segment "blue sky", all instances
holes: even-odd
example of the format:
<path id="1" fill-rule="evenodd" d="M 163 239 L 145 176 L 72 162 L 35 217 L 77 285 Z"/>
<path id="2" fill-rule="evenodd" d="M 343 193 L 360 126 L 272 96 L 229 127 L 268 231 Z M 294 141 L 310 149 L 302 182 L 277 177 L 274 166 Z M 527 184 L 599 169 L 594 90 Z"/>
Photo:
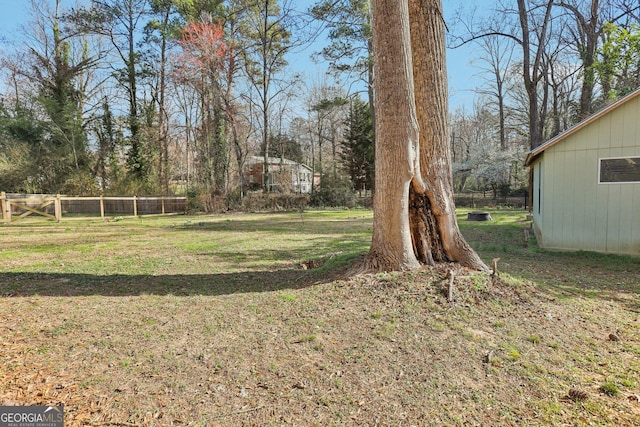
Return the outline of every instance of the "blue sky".
<path id="1" fill-rule="evenodd" d="M 25 21 L 29 3 L 27 0 L 0 0 L 0 36 L 7 38 L 13 38 L 14 33 L 20 23 Z"/>
<path id="2" fill-rule="evenodd" d="M 474 96 L 473 90 L 480 80 L 474 75 L 479 71 L 472 67 L 470 63 L 474 56 L 473 46 L 465 46 L 455 50 L 447 50 L 447 63 L 450 93 L 450 105 L 452 111 L 463 106 L 468 110 L 471 108 Z M 0 39 L 4 40 L 0 44 L 0 49 L 4 50 L 13 42 L 18 42 L 21 36 L 20 27 L 26 25 L 28 20 L 29 0 L 0 0 Z M 296 54 L 295 61 L 300 69 L 304 71 L 311 82 L 317 82 L 320 78 L 322 73 L 318 71 L 318 66 L 314 64 L 308 59 L 312 52 Z M 452 13 L 455 8 L 464 3 L 463 0 L 443 0 L 445 15 Z M 313 4 L 316 0 L 298 0 L 306 4 Z M 480 0 L 479 3 L 494 4 L 491 0 Z"/>

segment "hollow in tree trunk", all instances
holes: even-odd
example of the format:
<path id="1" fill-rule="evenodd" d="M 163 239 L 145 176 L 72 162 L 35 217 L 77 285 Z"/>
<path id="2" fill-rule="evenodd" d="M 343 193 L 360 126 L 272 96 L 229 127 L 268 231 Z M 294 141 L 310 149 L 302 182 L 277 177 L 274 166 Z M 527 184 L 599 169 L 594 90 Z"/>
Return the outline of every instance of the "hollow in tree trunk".
<path id="1" fill-rule="evenodd" d="M 444 25 L 440 0 L 375 0 L 372 2 L 376 123 L 376 167 L 373 236 L 371 249 L 364 262 L 364 270 L 384 271 L 417 269 L 422 264 L 432 265 L 437 262 L 457 262 L 474 269 L 487 270 L 486 266 L 460 234 L 455 214 L 447 116 L 448 105 L 444 42 Z"/>

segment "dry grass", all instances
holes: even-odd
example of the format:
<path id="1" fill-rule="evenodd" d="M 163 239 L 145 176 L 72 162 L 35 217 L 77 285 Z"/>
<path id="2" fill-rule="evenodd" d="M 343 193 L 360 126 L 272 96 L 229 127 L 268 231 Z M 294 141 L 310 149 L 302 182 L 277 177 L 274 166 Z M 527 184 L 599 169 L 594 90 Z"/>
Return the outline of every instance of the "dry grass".
<path id="1" fill-rule="evenodd" d="M 454 302 L 447 301 L 447 266 L 400 274 L 369 275 L 337 280 L 332 279 L 369 246 L 370 213 L 363 211 L 277 215 L 247 215 L 52 225 L 35 224 L 0 228 L 0 296 L 0 404 L 65 404 L 66 425 L 212 426 L 329 425 L 640 425 L 640 262 L 635 259 L 587 254 L 560 254 L 541 251 L 521 238 L 521 213 L 491 213 L 497 220 L 490 224 L 463 224 L 463 230 L 487 261 L 499 256 L 502 273 L 498 279 L 455 267 Z"/>

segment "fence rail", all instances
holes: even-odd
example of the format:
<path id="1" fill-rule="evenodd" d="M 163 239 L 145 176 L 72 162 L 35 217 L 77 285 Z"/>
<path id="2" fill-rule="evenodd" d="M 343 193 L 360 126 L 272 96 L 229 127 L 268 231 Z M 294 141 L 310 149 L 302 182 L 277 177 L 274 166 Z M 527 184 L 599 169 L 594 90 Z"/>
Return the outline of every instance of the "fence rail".
<path id="1" fill-rule="evenodd" d="M 516 196 L 494 196 L 492 192 L 488 191 L 486 192 L 475 192 L 457 193 L 454 197 L 456 207 L 462 207 L 479 208 L 486 207 L 486 208 L 499 206 L 516 208 L 521 209 L 527 209 L 528 205 L 528 194 L 524 193 Z"/>
<path id="2" fill-rule="evenodd" d="M 6 223 L 16 222 L 31 215 L 38 215 L 51 220 L 62 221 L 63 216 L 69 217 L 73 216 L 77 217 L 96 216 L 103 218 L 110 216 L 122 216 L 159 215 L 182 213 L 186 212 L 187 204 L 186 196 L 141 196 L 119 197 L 106 196 L 92 197 L 81 197 L 58 195 L 33 194 L 29 195 L 0 192 L 0 207 L 2 211 L 2 221 Z"/>

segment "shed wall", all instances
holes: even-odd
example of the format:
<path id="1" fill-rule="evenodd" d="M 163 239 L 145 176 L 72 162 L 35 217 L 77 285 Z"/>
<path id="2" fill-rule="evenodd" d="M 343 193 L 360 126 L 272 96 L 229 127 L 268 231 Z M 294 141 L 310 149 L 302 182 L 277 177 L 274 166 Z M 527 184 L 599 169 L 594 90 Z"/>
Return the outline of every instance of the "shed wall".
<path id="1" fill-rule="evenodd" d="M 640 156 L 640 96 L 612 111 L 548 149 L 531 165 L 534 169 L 534 204 L 536 199 L 536 184 L 540 189 L 539 207 L 534 205 L 534 225 L 540 245 L 545 248 L 594 251 L 612 253 L 640 255 L 640 183 L 598 183 L 599 159 L 609 157 Z"/>

